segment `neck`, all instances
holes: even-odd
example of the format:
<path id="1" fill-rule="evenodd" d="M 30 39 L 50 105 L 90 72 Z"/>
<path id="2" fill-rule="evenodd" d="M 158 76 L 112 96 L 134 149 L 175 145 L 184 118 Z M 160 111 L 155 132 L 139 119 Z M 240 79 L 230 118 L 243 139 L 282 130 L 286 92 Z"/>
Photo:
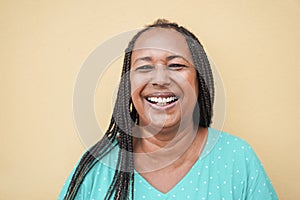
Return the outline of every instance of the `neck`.
<path id="1" fill-rule="evenodd" d="M 185 126 L 185 128 L 181 128 L 173 129 L 167 128 L 161 131 L 156 134 L 151 134 L 149 129 L 135 129 L 135 132 L 138 132 L 140 136 L 136 141 L 134 148 L 135 152 L 135 165 L 137 170 L 142 173 L 158 170 L 173 164 L 176 163 L 177 165 L 187 160 L 195 157 L 195 156 L 199 157 L 201 145 L 205 143 L 207 132 L 207 128 L 202 128 L 196 127 L 192 124 L 189 126 Z"/>

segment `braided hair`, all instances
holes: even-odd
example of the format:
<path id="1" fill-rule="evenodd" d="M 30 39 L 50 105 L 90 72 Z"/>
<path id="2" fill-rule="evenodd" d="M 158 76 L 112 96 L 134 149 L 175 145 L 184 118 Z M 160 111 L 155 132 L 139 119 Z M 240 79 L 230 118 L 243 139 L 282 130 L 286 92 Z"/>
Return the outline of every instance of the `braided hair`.
<path id="1" fill-rule="evenodd" d="M 131 57 L 134 45 L 141 34 L 152 28 L 159 28 L 174 29 L 184 36 L 191 53 L 197 73 L 198 83 L 199 88 L 198 103 L 199 107 L 194 110 L 194 119 L 198 118 L 199 127 L 209 127 L 212 121 L 214 94 L 214 87 L 212 71 L 206 54 L 202 46 L 197 37 L 185 28 L 176 24 L 163 19 L 159 19 L 154 23 L 141 30 L 133 37 L 125 51 L 122 73 L 116 101 L 110 123 L 108 128 L 102 139 L 90 148 L 82 157 L 74 173 L 64 198 L 64 200 L 73 200 L 75 197 L 85 177 L 95 164 L 106 155 L 118 144 L 119 148 L 118 157 L 114 177 L 106 194 L 105 199 L 124 200 L 134 197 L 134 168 L 133 145 L 132 127 L 134 123 L 138 123 L 138 114 L 131 100 L 131 92 L 130 77 L 129 73 L 131 64 Z"/>

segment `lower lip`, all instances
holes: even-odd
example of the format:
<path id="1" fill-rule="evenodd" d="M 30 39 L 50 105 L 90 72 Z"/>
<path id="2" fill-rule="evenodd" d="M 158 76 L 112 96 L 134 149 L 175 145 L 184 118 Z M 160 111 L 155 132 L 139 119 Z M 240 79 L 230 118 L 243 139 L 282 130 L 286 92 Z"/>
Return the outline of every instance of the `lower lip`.
<path id="1" fill-rule="evenodd" d="M 156 104 L 153 104 L 149 102 L 146 100 L 144 101 L 147 101 L 148 105 L 149 103 L 150 105 L 153 109 L 160 110 L 164 110 L 169 109 L 173 107 L 177 104 L 178 100 L 169 104 L 163 105 L 165 106 L 160 106 Z"/>

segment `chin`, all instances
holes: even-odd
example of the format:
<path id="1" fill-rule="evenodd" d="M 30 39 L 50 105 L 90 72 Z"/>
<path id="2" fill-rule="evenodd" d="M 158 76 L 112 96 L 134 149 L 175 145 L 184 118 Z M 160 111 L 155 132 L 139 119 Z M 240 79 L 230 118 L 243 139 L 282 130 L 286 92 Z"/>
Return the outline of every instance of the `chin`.
<path id="1" fill-rule="evenodd" d="M 175 129 L 180 126 L 180 120 L 176 120 L 176 118 L 172 117 L 167 117 L 170 119 L 165 119 L 165 117 L 161 118 L 153 118 L 153 116 L 150 120 L 149 118 L 146 123 L 141 123 L 141 126 L 149 129 L 154 130 L 157 132 L 159 132 L 163 130 L 164 129 Z"/>

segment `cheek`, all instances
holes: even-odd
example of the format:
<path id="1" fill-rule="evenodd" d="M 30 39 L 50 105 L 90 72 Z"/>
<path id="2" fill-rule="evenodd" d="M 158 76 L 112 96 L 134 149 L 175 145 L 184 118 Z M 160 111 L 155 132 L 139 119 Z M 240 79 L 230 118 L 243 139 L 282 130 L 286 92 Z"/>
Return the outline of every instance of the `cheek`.
<path id="1" fill-rule="evenodd" d="M 132 73 L 133 74 L 130 74 L 131 93 L 131 95 L 132 95 L 137 92 L 142 90 L 148 83 L 149 77 L 145 75 L 136 74 Z"/>
<path id="2" fill-rule="evenodd" d="M 141 98 L 141 94 L 143 89 L 147 83 L 146 79 L 136 75 L 130 75 L 131 92 L 131 97 L 134 104 L 136 104 L 142 100 Z"/>
<path id="3" fill-rule="evenodd" d="M 197 75 L 194 80 L 193 80 L 191 84 L 192 88 L 194 91 L 196 98 L 198 98 L 199 93 L 199 89 Z"/>
<path id="4" fill-rule="evenodd" d="M 137 92 L 138 89 L 139 91 L 140 84 L 137 80 L 133 79 L 132 78 L 130 82 L 131 84 L 131 95 L 134 96 Z"/>
<path id="5" fill-rule="evenodd" d="M 199 92 L 198 87 L 198 79 L 196 70 L 194 69 L 192 73 L 188 78 L 187 80 L 189 83 L 192 89 L 195 93 L 198 98 L 198 90 Z"/>
<path id="6" fill-rule="evenodd" d="M 185 83 L 184 86 L 184 91 L 188 92 L 189 93 L 193 93 L 197 98 L 198 96 L 198 81 L 196 73 L 192 72 L 191 73 L 185 74 L 185 75 L 181 81 L 184 83 Z"/>

